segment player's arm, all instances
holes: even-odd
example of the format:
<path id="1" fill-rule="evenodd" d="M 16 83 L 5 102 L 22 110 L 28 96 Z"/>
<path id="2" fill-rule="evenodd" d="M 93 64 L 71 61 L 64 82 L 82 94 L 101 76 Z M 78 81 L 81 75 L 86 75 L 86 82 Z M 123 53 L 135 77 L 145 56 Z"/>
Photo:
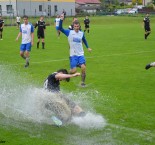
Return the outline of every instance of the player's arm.
<path id="1" fill-rule="evenodd" d="M 1 28 L 5 27 L 4 26 L 4 21 L 3 19 L 2 26 Z"/>
<path id="2" fill-rule="evenodd" d="M 83 34 L 82 40 L 89 52 L 93 51 L 91 50 L 93 49 L 89 48 L 87 41 L 84 35 Z"/>
<path id="3" fill-rule="evenodd" d="M 68 37 L 70 32 L 70 30 L 68 29 L 64 29 L 62 25 L 63 23 L 64 16 L 61 16 L 60 23 L 59 24 L 59 28 L 58 29 Z"/>
<path id="4" fill-rule="evenodd" d="M 37 28 L 38 24 L 38 21 L 37 21 L 34 28 Z"/>
<path id="5" fill-rule="evenodd" d="M 16 40 L 17 42 L 19 38 L 22 34 L 22 32 L 19 32 L 17 36 Z"/>
<path id="6" fill-rule="evenodd" d="M 75 76 L 80 76 L 80 73 L 69 74 L 65 74 L 59 73 L 55 75 L 56 80 L 57 79 L 61 79 L 62 80 L 68 78 L 77 77 Z"/>
<path id="7" fill-rule="evenodd" d="M 31 26 L 31 45 L 33 45 L 34 41 L 34 28 L 32 24 Z"/>
<path id="8" fill-rule="evenodd" d="M 44 21 L 44 31 L 46 28 L 46 23 Z"/>

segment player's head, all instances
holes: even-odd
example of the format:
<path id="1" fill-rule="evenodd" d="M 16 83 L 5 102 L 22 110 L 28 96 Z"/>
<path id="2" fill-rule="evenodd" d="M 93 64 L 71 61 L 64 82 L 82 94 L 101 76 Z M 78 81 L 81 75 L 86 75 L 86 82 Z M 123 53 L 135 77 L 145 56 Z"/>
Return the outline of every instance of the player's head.
<path id="1" fill-rule="evenodd" d="M 73 23 L 73 27 L 75 31 L 78 31 L 80 28 L 80 24 L 78 20 L 75 20 Z"/>
<path id="2" fill-rule="evenodd" d="M 2 16 L 0 16 L 0 19 L 2 19 Z"/>
<path id="3" fill-rule="evenodd" d="M 147 12 L 146 17 L 149 17 L 149 14 Z"/>
<path id="4" fill-rule="evenodd" d="M 44 16 L 41 15 L 40 18 L 41 22 L 42 20 L 43 22 Z"/>
<path id="5" fill-rule="evenodd" d="M 68 74 L 68 71 L 65 69 L 59 69 L 57 72 L 59 73 Z M 68 78 L 64 79 L 68 82 L 70 81 L 70 78 Z"/>
<path id="6" fill-rule="evenodd" d="M 28 24 L 28 16 L 24 15 L 23 18 L 24 23 L 27 24 Z"/>

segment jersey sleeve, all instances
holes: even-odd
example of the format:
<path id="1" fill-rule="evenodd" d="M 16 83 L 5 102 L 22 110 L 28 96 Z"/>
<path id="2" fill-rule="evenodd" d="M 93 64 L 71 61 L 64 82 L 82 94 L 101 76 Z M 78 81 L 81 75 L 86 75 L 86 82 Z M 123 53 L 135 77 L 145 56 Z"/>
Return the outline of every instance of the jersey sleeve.
<path id="1" fill-rule="evenodd" d="M 31 26 L 31 33 L 35 32 L 34 31 L 34 28 L 32 24 Z"/>
<path id="2" fill-rule="evenodd" d="M 87 48 L 89 48 L 87 41 L 84 35 L 83 34 L 82 40 Z"/>
<path id="3" fill-rule="evenodd" d="M 70 30 L 68 29 L 64 29 L 62 26 L 63 20 L 60 20 L 59 27 L 58 29 L 68 37 L 70 32 Z"/>

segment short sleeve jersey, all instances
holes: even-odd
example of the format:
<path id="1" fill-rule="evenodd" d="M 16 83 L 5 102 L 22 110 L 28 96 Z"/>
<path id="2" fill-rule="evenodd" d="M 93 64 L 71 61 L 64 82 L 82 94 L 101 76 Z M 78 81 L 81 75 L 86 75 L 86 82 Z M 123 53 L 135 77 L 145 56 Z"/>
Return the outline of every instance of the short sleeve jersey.
<path id="1" fill-rule="evenodd" d="M 37 21 L 36 26 L 35 24 L 35 28 L 38 27 L 38 31 L 43 32 L 44 30 L 45 28 L 46 30 L 46 25 L 45 21 L 39 21 L 41 20 Z"/>
<path id="2" fill-rule="evenodd" d="M 144 23 L 145 28 L 146 27 L 150 27 L 150 21 L 149 17 L 145 17 L 143 21 Z"/>
<path id="3" fill-rule="evenodd" d="M 89 25 L 90 21 L 89 19 L 84 19 L 84 23 L 85 25 Z"/>
<path id="4" fill-rule="evenodd" d="M 58 73 L 56 72 L 51 74 L 50 74 L 45 81 L 44 85 L 45 89 L 49 90 L 50 91 L 55 92 L 60 91 L 60 84 L 59 80 L 56 80 L 55 75 Z"/>
<path id="5" fill-rule="evenodd" d="M 23 24 L 22 23 L 20 27 L 20 31 L 22 34 L 22 44 L 26 44 L 31 42 L 32 38 L 31 37 L 31 33 L 35 32 L 34 31 L 34 28 L 32 24 L 28 23 L 27 25 Z"/>

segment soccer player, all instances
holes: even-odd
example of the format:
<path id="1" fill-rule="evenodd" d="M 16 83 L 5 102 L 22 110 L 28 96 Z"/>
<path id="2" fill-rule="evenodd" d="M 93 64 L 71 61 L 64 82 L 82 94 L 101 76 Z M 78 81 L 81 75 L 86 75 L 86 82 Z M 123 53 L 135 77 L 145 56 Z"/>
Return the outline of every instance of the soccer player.
<path id="1" fill-rule="evenodd" d="M 19 29 L 20 25 L 20 18 L 21 20 L 20 16 L 17 15 L 16 20 L 17 25 L 17 29 Z"/>
<path id="2" fill-rule="evenodd" d="M 30 66 L 29 65 L 29 60 L 31 48 L 32 44 L 33 46 L 34 38 L 34 29 L 33 25 L 28 22 L 28 16 L 24 15 L 26 16 L 23 16 L 23 19 L 24 23 L 20 25 L 20 31 L 16 39 L 17 42 L 19 38 L 22 34 L 22 42 L 20 48 L 20 56 L 24 59 L 26 60 L 25 68 L 26 67 Z"/>
<path id="3" fill-rule="evenodd" d="M 147 70 L 152 67 L 155 67 L 155 62 L 153 62 L 151 63 L 146 65 L 145 68 Z"/>
<path id="4" fill-rule="evenodd" d="M 61 15 L 57 15 L 57 18 L 56 16 L 54 23 L 55 23 L 55 27 L 57 32 L 58 39 L 60 36 L 60 30 L 57 28 L 59 28 L 60 16 Z"/>
<path id="5" fill-rule="evenodd" d="M 44 20 L 44 18 L 45 17 L 41 16 L 39 21 L 36 22 L 35 27 L 35 28 L 38 27 L 37 34 L 38 37 L 37 48 L 39 48 L 40 39 L 42 39 L 42 49 L 45 49 L 45 44 L 44 40 L 45 36 L 45 32 L 44 34 L 46 28 L 46 24 Z"/>
<path id="6" fill-rule="evenodd" d="M 0 16 L 0 40 L 3 40 L 2 35 L 4 24 L 4 19 L 3 21 L 2 16 Z"/>
<path id="7" fill-rule="evenodd" d="M 91 47 L 90 49 L 84 35 L 84 32 L 83 32 L 79 30 L 80 28 L 80 23 L 78 21 L 74 21 L 73 25 L 74 29 L 75 30 L 63 29 L 62 25 L 64 17 L 62 14 L 61 17 L 59 28 L 61 32 L 65 34 L 68 38 L 69 45 L 70 49 L 70 73 L 72 74 L 76 73 L 77 69 L 77 67 L 78 65 L 81 69 L 81 78 L 82 78 L 81 82 L 81 86 L 83 87 L 85 86 L 86 70 L 86 66 L 85 62 L 86 63 L 84 55 L 84 52 L 82 44 L 83 41 L 86 47 L 87 47 L 89 52 L 91 52 Z"/>
<path id="8" fill-rule="evenodd" d="M 145 33 L 144 38 L 147 39 L 147 38 L 151 32 L 150 23 L 149 14 L 146 14 L 146 16 L 143 21 Z"/>
<path id="9" fill-rule="evenodd" d="M 85 114 L 85 113 L 80 106 L 79 106 L 72 101 L 62 94 L 60 92 L 60 81 L 65 80 L 68 82 L 70 81 L 70 78 L 80 76 L 80 73 L 68 74 L 68 71 L 65 69 L 62 69 L 58 70 L 58 71 L 51 74 L 47 77 L 44 83 L 44 88 L 49 91 L 55 93 L 57 93 L 60 97 L 60 98 L 64 100 L 69 107 L 70 107 L 72 115 L 80 116 L 84 116 Z M 52 104 L 46 104 L 45 108 L 49 109 L 53 106 L 49 106 Z M 62 122 L 63 118 L 57 118 L 56 118 L 56 120 L 59 120 L 60 119 Z M 56 115 L 58 115 L 57 113 Z"/>
<path id="10" fill-rule="evenodd" d="M 90 21 L 87 15 L 84 20 L 85 27 L 84 31 L 85 33 L 86 29 L 89 34 L 89 27 Z"/>

